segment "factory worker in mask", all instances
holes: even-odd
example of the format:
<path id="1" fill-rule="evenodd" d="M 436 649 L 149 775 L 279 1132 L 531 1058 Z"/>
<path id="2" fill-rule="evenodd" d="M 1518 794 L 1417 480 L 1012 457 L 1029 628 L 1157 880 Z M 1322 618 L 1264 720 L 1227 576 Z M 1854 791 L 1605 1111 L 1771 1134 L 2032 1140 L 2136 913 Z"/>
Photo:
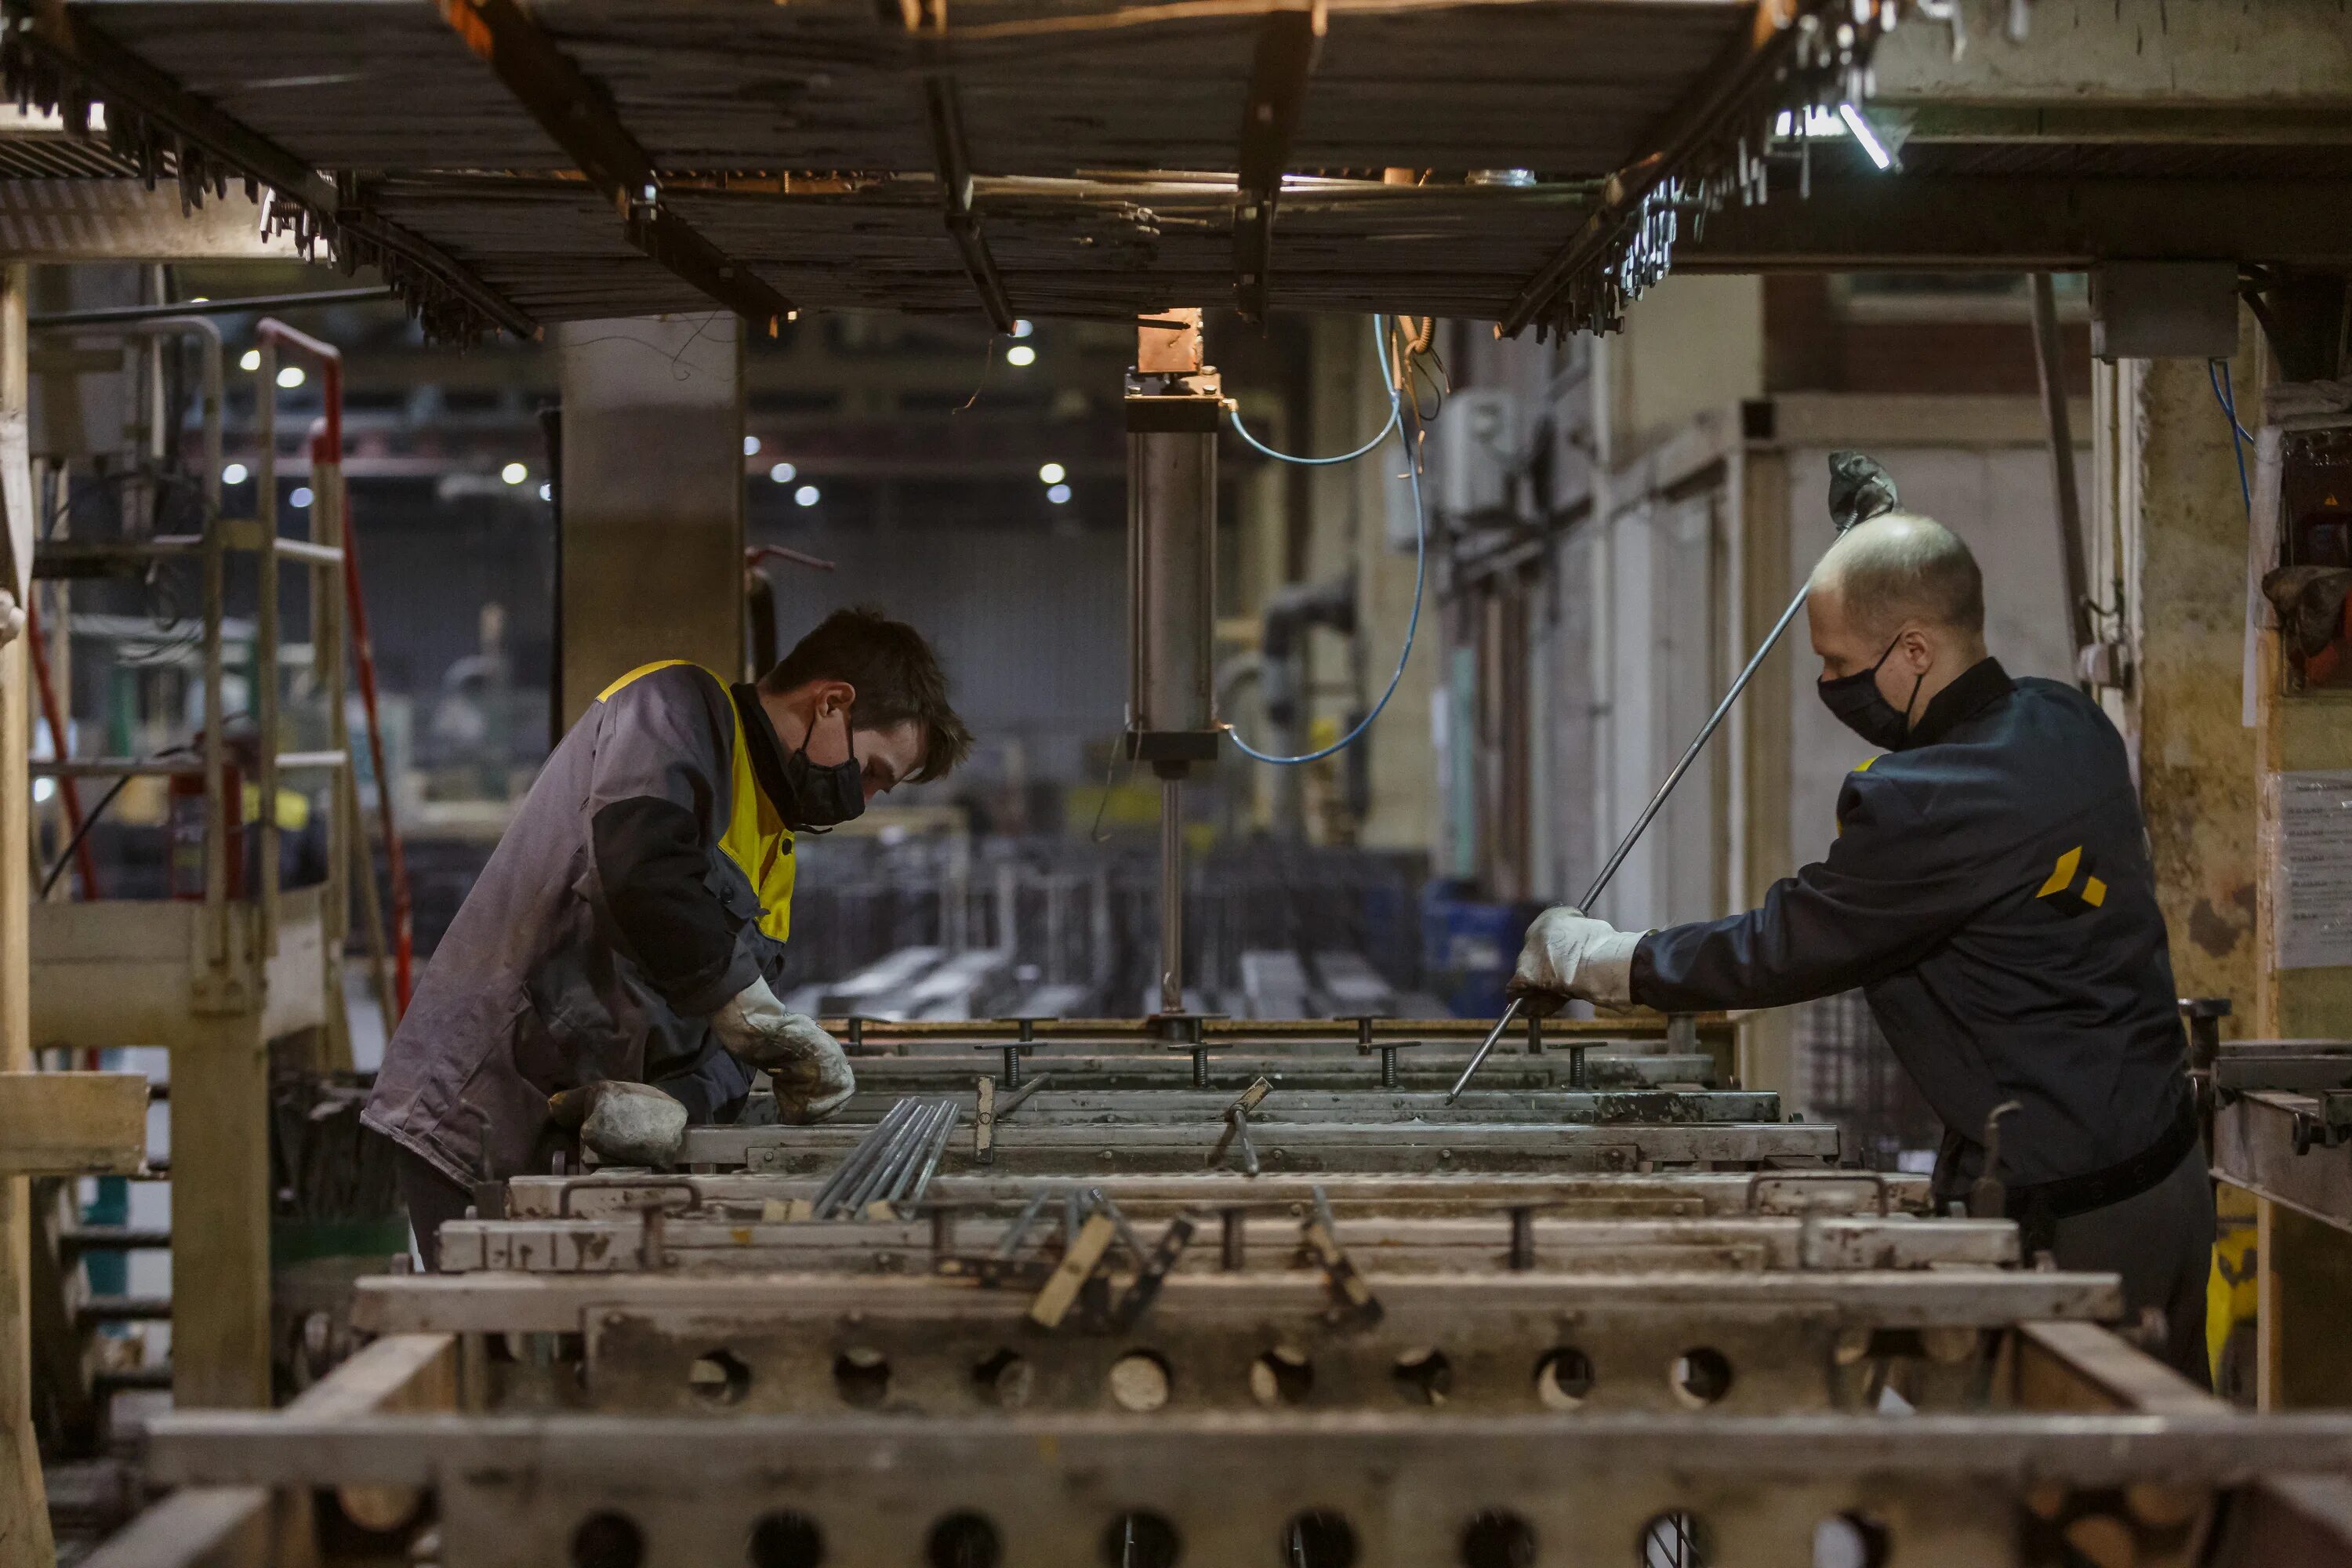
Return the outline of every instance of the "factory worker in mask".
<path id="1" fill-rule="evenodd" d="M 914 628 L 861 607 L 831 615 L 758 683 L 733 683 L 686 660 L 647 664 L 607 686 L 556 748 L 441 942 L 388 1048 L 363 1121 L 400 1146 L 404 1194 L 428 1268 L 435 1265 L 439 1222 L 463 1215 L 474 1184 L 545 1170 L 574 1138 L 609 1163 L 656 1166 L 675 1158 L 688 1121 L 732 1121 L 761 1072 L 768 1073 L 782 1119 L 805 1124 L 838 1110 L 856 1086 L 841 1047 L 811 1018 L 786 1010 L 774 987 L 791 923 L 795 834 L 845 823 L 898 784 L 940 778 L 965 756 L 972 737 L 950 705 L 937 657 Z"/>
<path id="2" fill-rule="evenodd" d="M 2166 1359 L 2204 1381 L 2203 1312 L 2215 1210 L 2199 1142 L 2168 942 L 2125 743 L 2099 707 L 2069 683 L 2011 676 L 1985 649 L 1982 575 L 1966 544 L 1933 520 L 1895 510 L 1853 527 L 1822 558 L 1806 600 L 1822 702 L 1880 752 L 1849 774 L 1840 790 L 1835 837 L 1823 859 L 1775 884 L 1757 909 L 1722 920 L 1624 932 L 1568 908 L 1548 910 L 1531 926 L 1512 986 L 1516 992 L 1678 1012 L 1781 1006 L 1859 987 L 1890 1047 L 1947 1129 L 1933 1185 L 1940 1205 L 2000 1188 L 2003 1210 L 2063 1268 L 2120 1272 L 2129 1312 L 2161 1314 Z"/>

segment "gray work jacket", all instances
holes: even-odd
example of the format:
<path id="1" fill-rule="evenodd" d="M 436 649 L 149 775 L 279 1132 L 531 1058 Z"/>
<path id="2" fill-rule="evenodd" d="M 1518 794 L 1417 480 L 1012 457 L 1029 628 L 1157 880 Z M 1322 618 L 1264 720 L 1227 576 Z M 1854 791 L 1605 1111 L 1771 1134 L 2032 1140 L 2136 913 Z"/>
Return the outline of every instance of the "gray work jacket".
<path id="1" fill-rule="evenodd" d="M 609 686 L 558 745 L 445 935 L 388 1049 L 362 1121 L 463 1184 L 544 1170 L 559 1142 L 546 1113 L 550 1095 L 603 1079 L 651 1081 L 709 1071 L 716 1059 L 747 1088 L 750 1075 L 719 1050 L 707 1018 L 759 977 L 778 980 L 793 885 L 793 835 L 783 823 L 782 749 L 751 686 L 730 687 L 700 667 L 675 660 L 639 668 Z"/>

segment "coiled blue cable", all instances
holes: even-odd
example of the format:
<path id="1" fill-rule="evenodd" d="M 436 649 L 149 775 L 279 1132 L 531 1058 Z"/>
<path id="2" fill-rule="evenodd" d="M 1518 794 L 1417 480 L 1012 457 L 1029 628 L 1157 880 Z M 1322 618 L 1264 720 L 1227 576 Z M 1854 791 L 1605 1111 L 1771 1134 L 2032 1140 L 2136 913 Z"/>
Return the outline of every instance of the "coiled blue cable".
<path id="1" fill-rule="evenodd" d="M 1407 449 L 1408 475 L 1414 506 L 1416 564 L 1413 600 L 1406 637 L 1394 671 L 1381 699 L 1356 726 L 1331 745 L 1306 753 L 1284 757 L 1255 749 L 1235 731 L 1232 731 L 1235 748 L 1256 761 L 1277 765 L 1300 765 L 1323 760 L 1349 747 L 1363 735 L 1382 712 L 1399 687 L 1415 642 L 1425 583 L 1426 550 L 1426 517 L 1417 455 Z M 1322 466 L 1349 462 L 1366 456 L 1379 447 L 1391 432 L 1402 432 L 1402 388 L 1391 381 L 1390 417 L 1371 440 L 1350 453 L 1334 457 L 1304 457 L 1280 452 L 1262 443 L 1244 427 L 1236 407 L 1230 413 L 1234 427 L 1248 445 L 1266 457 L 1298 465 Z M 1386 316 L 1373 316 L 1376 359 L 1385 360 Z"/>

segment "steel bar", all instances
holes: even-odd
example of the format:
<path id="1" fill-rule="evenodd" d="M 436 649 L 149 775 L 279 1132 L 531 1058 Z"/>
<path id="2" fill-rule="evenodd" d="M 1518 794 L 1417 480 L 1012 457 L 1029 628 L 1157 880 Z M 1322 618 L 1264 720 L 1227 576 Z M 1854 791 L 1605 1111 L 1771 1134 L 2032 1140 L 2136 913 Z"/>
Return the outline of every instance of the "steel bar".
<path id="1" fill-rule="evenodd" d="M 897 1124 L 871 1163 L 838 1202 L 838 1211 L 853 1217 L 858 1216 L 898 1173 L 920 1131 L 929 1119 L 929 1103 L 918 1100 L 910 1112 Z"/>
<path id="2" fill-rule="evenodd" d="M 895 1205 L 917 1173 L 930 1146 L 932 1137 L 941 1124 L 950 1107 L 948 1101 L 924 1101 L 903 1137 L 892 1167 L 884 1173 L 867 1201 Z"/>
<path id="3" fill-rule="evenodd" d="M 940 189 L 945 226 L 957 247 L 984 312 L 996 331 L 1009 335 L 1015 331 L 1015 321 L 1004 284 L 988 246 L 973 200 L 973 184 L 959 96 L 953 78 L 943 74 L 928 77 L 923 83 L 923 101 Z"/>
<path id="4" fill-rule="evenodd" d="M 1232 223 L 1236 308 L 1245 321 L 1262 321 L 1267 307 L 1273 261 L 1274 226 L 1285 171 L 1327 25 L 1326 7 L 1318 1 L 1304 9 L 1272 9 L 1259 21 L 1238 144 L 1236 192 Z"/>
<path id="5" fill-rule="evenodd" d="M 913 1113 L 917 1101 L 911 1098 L 900 1100 L 872 1131 L 852 1147 L 813 1200 L 813 1211 L 817 1218 L 827 1217 L 851 1184 L 858 1181 L 899 1124 Z"/>
<path id="6" fill-rule="evenodd" d="M 2061 560 L 2068 606 L 2068 622 L 2078 660 L 2096 641 L 2093 622 L 2082 510 L 2070 426 L 2069 398 L 2052 274 L 2038 270 L 2029 275 L 2032 324 L 2041 395 L 2049 438 Z M 2088 679 L 2078 667 L 2078 679 Z"/>
<path id="7" fill-rule="evenodd" d="M 1626 858 L 1805 605 L 1810 584 L 1796 594 L 1686 749 L 1607 859 L 1576 908 L 1588 914 Z M 1514 997 L 1464 1070 L 1447 1097 L 1449 1103 L 1463 1092 L 1503 1034 L 1523 1011 L 1523 997 Z"/>
<path id="8" fill-rule="evenodd" d="M 193 316 L 208 316 L 256 311 L 274 312 L 296 309 L 374 301 L 396 297 L 396 290 L 387 285 L 358 288 L 211 299 L 146 305 L 100 308 L 35 314 L 27 319 L 32 330 L 84 329 L 124 325 Z"/>
<path id="9" fill-rule="evenodd" d="M 948 1142 L 951 1138 L 961 1113 L 960 1108 L 952 1102 L 946 1102 L 940 1126 L 930 1143 L 915 1180 L 904 1201 L 910 1205 L 921 1203 L 937 1171 Z"/>

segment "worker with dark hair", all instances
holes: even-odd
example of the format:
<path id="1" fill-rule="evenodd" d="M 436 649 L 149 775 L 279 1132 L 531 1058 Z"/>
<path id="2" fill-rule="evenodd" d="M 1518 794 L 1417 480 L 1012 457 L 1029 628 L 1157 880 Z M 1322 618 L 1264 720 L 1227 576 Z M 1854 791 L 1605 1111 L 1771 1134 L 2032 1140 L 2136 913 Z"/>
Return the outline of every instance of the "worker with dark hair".
<path id="1" fill-rule="evenodd" d="M 362 1120 L 403 1150 L 403 1190 L 427 1267 L 436 1264 L 438 1224 L 463 1214 L 472 1184 L 541 1170 L 573 1138 L 609 1163 L 656 1166 L 674 1159 L 688 1122 L 732 1119 L 764 1070 L 783 1120 L 808 1123 L 838 1110 L 856 1085 L 840 1046 L 811 1018 L 786 1010 L 772 986 L 790 930 L 795 832 L 824 830 L 859 816 L 875 795 L 946 774 L 971 747 L 935 655 L 916 630 L 868 608 L 831 615 L 758 683 L 732 684 L 685 660 L 646 665 L 609 685 L 558 745 L 450 926 L 392 1041 Z"/>
<path id="2" fill-rule="evenodd" d="M 1895 510 L 1854 526 L 1822 557 L 1806 599 L 1822 700 L 1845 726 L 1885 751 L 1848 775 L 1839 795 L 1836 837 L 1824 859 L 1774 885 L 1759 908 L 1724 920 L 1628 932 L 1566 908 L 1548 910 L 1531 926 L 1511 987 L 1540 1007 L 1562 995 L 1673 1011 L 1779 1006 L 1860 987 L 1889 1044 L 1947 1129 L 1932 1189 L 1939 1208 L 1964 1196 L 1988 1206 L 1996 1189 L 2032 1251 L 2050 1251 L 2061 1267 L 2120 1273 L 2128 1311 L 2162 1313 L 2168 1361 L 2204 1382 L 2203 1307 L 2216 1220 L 2190 1095 L 2166 933 L 2126 747 L 2101 709 L 2069 684 L 2009 676 L 1985 650 L 1982 575 L 1964 542 L 1930 519 Z"/>

